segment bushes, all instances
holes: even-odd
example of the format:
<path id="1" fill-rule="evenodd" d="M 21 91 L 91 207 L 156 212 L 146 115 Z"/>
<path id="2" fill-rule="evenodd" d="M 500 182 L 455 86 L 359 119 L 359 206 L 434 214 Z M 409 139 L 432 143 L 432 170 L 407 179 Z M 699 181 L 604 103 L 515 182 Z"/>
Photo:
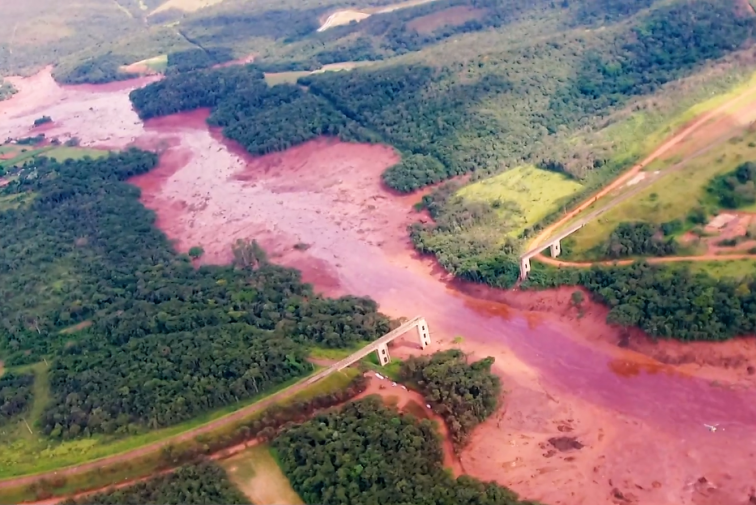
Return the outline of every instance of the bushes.
<path id="1" fill-rule="evenodd" d="M 738 166 L 735 170 L 715 177 L 709 184 L 707 188 L 707 192 L 717 199 L 718 204 L 725 208 L 731 209 L 735 209 L 747 206 L 756 203 L 756 163 L 752 162 L 745 162 Z"/>
<path id="2" fill-rule="evenodd" d="M 662 228 L 648 223 L 637 222 L 639 223 L 620 223 L 610 236 L 604 250 L 604 256 L 611 258 L 618 258 L 634 256 L 665 256 L 675 254 L 678 248 L 677 244 L 673 237 L 665 240 L 665 234 Z M 668 229 L 673 228 L 668 225 Z"/>
<path id="3" fill-rule="evenodd" d="M 412 357 L 402 363 L 400 374 L 402 380 L 409 381 L 417 386 L 428 402 L 432 404 L 434 411 L 441 415 L 449 428 L 452 440 L 456 450 L 460 450 L 465 444 L 473 428 L 490 416 L 495 411 L 501 390 L 499 378 L 490 372 L 494 360 L 492 356 L 468 365 L 465 355 L 459 349 L 436 353 L 428 357 Z"/>

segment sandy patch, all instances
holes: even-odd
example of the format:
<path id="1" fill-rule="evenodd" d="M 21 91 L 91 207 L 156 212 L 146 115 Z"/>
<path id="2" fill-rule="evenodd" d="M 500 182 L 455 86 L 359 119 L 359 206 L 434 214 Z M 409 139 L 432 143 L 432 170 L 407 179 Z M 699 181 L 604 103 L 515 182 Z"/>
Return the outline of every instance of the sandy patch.
<path id="1" fill-rule="evenodd" d="M 199 10 L 222 2 L 224 0 L 168 0 L 152 11 L 149 15 L 150 16 L 174 9 L 183 12 L 194 12 Z"/>
<path id="2" fill-rule="evenodd" d="M 321 32 L 333 27 L 348 24 L 353 21 L 358 22 L 369 17 L 370 14 L 354 10 L 349 9 L 345 10 L 341 10 L 329 15 L 317 31 Z"/>

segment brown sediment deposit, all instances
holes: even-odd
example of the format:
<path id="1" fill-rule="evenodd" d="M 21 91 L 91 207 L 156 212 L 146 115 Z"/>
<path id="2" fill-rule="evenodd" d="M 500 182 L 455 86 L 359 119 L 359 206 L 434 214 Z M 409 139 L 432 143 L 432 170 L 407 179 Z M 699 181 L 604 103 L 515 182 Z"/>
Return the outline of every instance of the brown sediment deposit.
<path id="1" fill-rule="evenodd" d="M 204 263 L 225 263 L 231 260 L 230 245 L 238 238 L 256 238 L 269 251 L 273 261 L 302 269 L 304 278 L 329 294 L 369 295 L 379 302 L 383 311 L 393 316 L 425 315 L 438 350 L 458 336 L 463 336 L 462 350 L 480 357 L 493 356 L 508 393 L 500 411 L 474 433 L 469 447 L 462 453 L 462 465 L 470 475 L 501 482 L 528 497 L 550 503 L 615 503 L 616 492 L 642 498 L 642 503 L 674 504 L 693 503 L 691 483 L 702 476 L 742 497 L 754 479 L 755 438 L 746 436 L 756 427 L 756 409 L 745 392 L 721 387 L 683 367 L 666 365 L 616 345 L 616 332 L 596 316 L 566 319 L 553 314 L 559 306 L 544 305 L 545 313 L 511 307 L 526 304 L 529 293 L 509 293 L 447 282 L 433 271 L 433 263 L 413 255 L 405 227 L 419 217 L 411 207 L 420 197 L 394 195 L 383 188 L 379 174 L 399 158 L 390 147 L 350 144 L 324 139 L 309 142 L 281 153 L 252 158 L 201 123 L 202 112 L 191 119 L 185 115 L 163 133 L 180 139 L 163 156 L 178 156 L 176 163 L 162 163 L 158 170 L 135 181 L 143 189 L 143 202 L 157 213 L 159 225 L 183 252 L 198 244 L 205 249 Z M 545 457 L 549 437 L 574 436 L 586 445 L 579 451 Z M 418 350 L 401 345 L 391 351 L 397 356 Z M 147 135 L 161 135 L 161 127 L 146 125 Z M 712 434 L 705 424 L 719 424 L 721 429 Z"/>
<path id="2" fill-rule="evenodd" d="M 48 72 L 30 78 L 39 80 L 41 92 L 18 81 L 20 93 L 0 105 L 0 132 L 26 132 L 42 113 L 55 118 L 57 133 L 79 137 L 87 145 L 120 147 L 133 143 L 162 151 L 160 167 L 131 181 L 142 189 L 142 202 L 157 213 L 157 224 L 182 252 L 198 244 L 206 250 L 202 263 L 228 263 L 232 258 L 230 246 L 238 238 L 256 239 L 268 250 L 272 261 L 302 269 L 304 278 L 326 293 L 372 296 L 391 317 L 423 315 L 429 323 L 434 343 L 426 352 L 452 347 L 454 340 L 473 359 L 495 356 L 494 370 L 501 378 L 506 394 L 497 413 L 475 430 L 460 459 L 466 473 L 507 485 L 529 498 L 553 504 L 640 503 L 654 505 L 704 504 L 702 496 L 714 496 L 721 503 L 745 503 L 756 476 L 756 412 L 751 385 L 712 366 L 665 364 L 632 350 L 634 338 L 628 339 L 628 348 L 617 347 L 619 335 L 602 319 L 601 307 L 586 300 L 581 318 L 569 304 L 571 289 L 542 293 L 497 291 L 450 281 L 435 271 L 433 262 L 414 255 L 405 228 L 419 216 L 411 207 L 420 196 L 399 196 L 384 189 L 379 174 L 398 160 L 398 154 L 387 146 L 351 144 L 321 138 L 280 153 L 251 158 L 206 125 L 207 110 L 141 123 L 129 106 L 126 82 L 112 88 L 55 86 Z M 550 454 L 549 438 L 574 437 L 585 445 L 579 450 Z M 422 351 L 401 342 L 390 351 L 397 357 Z M 668 341 L 666 354 L 692 348 Z M 712 374 L 721 372 L 726 379 L 714 382 Z"/>
<path id="3" fill-rule="evenodd" d="M 49 67 L 28 78 L 11 77 L 7 79 L 20 91 L 9 99 L 0 103 L 0 139 L 25 137 L 44 131 L 48 138 L 57 137 L 62 140 L 77 136 L 83 145 L 97 145 L 118 148 L 126 146 L 144 133 L 142 124 L 131 106 L 127 91 L 154 81 L 154 77 L 143 78 L 97 86 L 91 85 L 59 86 L 53 78 Z M 34 120 L 45 114 L 55 119 L 53 123 L 34 128 Z"/>

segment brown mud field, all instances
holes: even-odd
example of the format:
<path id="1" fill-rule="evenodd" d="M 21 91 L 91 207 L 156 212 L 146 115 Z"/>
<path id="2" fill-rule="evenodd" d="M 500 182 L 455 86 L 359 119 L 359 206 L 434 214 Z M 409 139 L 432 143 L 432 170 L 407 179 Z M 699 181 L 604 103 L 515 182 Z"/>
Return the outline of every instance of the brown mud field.
<path id="1" fill-rule="evenodd" d="M 160 168 L 132 181 L 142 189 L 144 205 L 156 211 L 157 223 L 183 252 L 198 244 L 205 249 L 204 263 L 225 263 L 231 259 L 230 245 L 238 238 L 255 238 L 267 249 L 273 261 L 302 269 L 304 279 L 329 295 L 350 294 L 372 296 L 386 313 L 396 317 L 422 315 L 428 320 L 435 344 L 425 352 L 456 345 L 475 358 L 495 356 L 495 368 L 508 392 L 499 412 L 477 430 L 460 458 L 466 473 L 506 485 L 528 498 L 554 504 L 639 503 L 653 505 L 747 504 L 756 482 L 756 405 L 748 379 L 708 364 L 662 365 L 639 353 L 616 347 L 618 336 L 587 303 L 583 318 L 564 313 L 565 293 L 537 294 L 517 292 L 507 293 L 449 282 L 427 261 L 412 253 L 405 226 L 419 218 L 412 206 L 420 197 L 394 195 L 381 186 L 380 173 L 399 159 L 391 148 L 317 140 L 274 155 L 252 158 L 205 126 L 206 110 L 141 124 L 129 107 L 126 91 L 71 90 L 59 87 L 55 114 L 24 97 L 24 82 L 15 82 L 22 92 L 0 106 L 0 131 L 15 124 L 31 126 L 36 115 L 51 114 L 61 132 L 87 140 L 91 145 L 120 146 L 137 139 L 137 145 L 162 149 Z M 109 116 L 81 118 L 93 103 L 110 102 Z M 562 451 L 548 440 L 572 436 L 583 447 Z M 419 352 L 410 337 L 391 350 L 395 357 Z M 691 347 L 670 343 L 666 353 L 683 353 Z"/>

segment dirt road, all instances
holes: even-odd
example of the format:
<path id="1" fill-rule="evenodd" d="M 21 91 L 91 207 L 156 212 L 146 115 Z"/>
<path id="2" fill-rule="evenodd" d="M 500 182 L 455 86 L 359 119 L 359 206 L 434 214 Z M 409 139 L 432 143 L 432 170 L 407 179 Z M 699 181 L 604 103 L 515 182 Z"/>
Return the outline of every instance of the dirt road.
<path id="1" fill-rule="evenodd" d="M 679 144 L 695 131 L 739 101 L 753 93 L 755 89 L 748 89 L 747 91 L 727 101 L 718 107 L 704 114 L 670 138 L 654 150 L 651 154 L 596 193 L 590 196 L 579 205 L 570 211 L 558 220 L 545 228 L 531 242 L 531 247 L 535 247 L 548 241 L 549 237 L 558 229 L 599 200 L 625 184 L 638 174 L 641 170 Z"/>

